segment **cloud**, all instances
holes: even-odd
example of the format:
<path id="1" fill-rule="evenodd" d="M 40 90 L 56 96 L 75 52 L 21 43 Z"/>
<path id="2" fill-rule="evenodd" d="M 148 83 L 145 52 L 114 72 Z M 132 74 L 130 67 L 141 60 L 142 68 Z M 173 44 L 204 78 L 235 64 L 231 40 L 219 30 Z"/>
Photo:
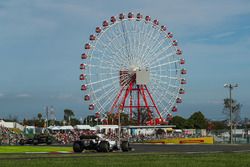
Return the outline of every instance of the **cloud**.
<path id="1" fill-rule="evenodd" d="M 0 98 L 4 97 L 6 95 L 4 93 L 0 93 Z"/>
<path id="2" fill-rule="evenodd" d="M 146 6 L 145 4 L 147 10 L 150 10 L 156 13 L 160 16 L 168 19 L 169 20 L 175 20 L 181 23 L 184 23 L 190 25 L 199 25 L 203 26 L 206 25 L 210 25 L 221 22 L 221 21 L 226 19 L 230 19 L 230 16 L 240 15 L 245 14 L 249 14 L 250 3 L 239 3 L 236 1 L 220 0 L 222 1 L 200 1 L 194 0 L 184 1 L 186 0 L 168 1 L 163 0 L 156 3 L 151 3 L 151 1 L 147 1 Z"/>
<path id="3" fill-rule="evenodd" d="M 223 100 L 221 99 L 212 99 L 207 102 L 209 104 L 215 105 L 219 105 L 223 104 Z"/>
<path id="4" fill-rule="evenodd" d="M 230 31 L 232 32 L 225 32 L 218 34 L 217 34 L 213 36 L 212 37 L 217 39 L 222 38 L 228 37 L 233 35 L 236 33 L 234 32 Z"/>
<path id="5" fill-rule="evenodd" d="M 66 100 L 74 98 L 73 97 L 73 95 L 71 94 L 61 94 L 56 97 L 61 100 Z"/>
<path id="6" fill-rule="evenodd" d="M 23 93 L 21 94 L 17 94 L 16 97 L 19 98 L 28 98 L 32 96 L 29 94 Z"/>
<path id="7" fill-rule="evenodd" d="M 66 94 L 61 93 L 63 94 L 60 94 L 56 96 L 52 95 L 54 96 L 50 96 L 51 99 L 53 99 L 61 101 L 68 101 L 72 102 L 76 103 L 74 102 L 78 103 L 82 103 L 82 99 L 81 96 L 77 95 L 70 94 L 70 93 L 68 94 L 64 93 Z"/>

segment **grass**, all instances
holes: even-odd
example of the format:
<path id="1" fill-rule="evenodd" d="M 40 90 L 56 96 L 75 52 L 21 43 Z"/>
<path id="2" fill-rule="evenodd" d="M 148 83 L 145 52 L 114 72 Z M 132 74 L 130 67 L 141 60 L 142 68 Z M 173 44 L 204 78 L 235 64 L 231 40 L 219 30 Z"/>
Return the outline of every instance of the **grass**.
<path id="1" fill-rule="evenodd" d="M 177 166 L 186 167 L 233 167 L 237 166 L 242 167 L 250 167 L 250 153 L 210 153 L 198 154 L 164 153 L 137 153 L 133 152 L 127 153 L 93 153 L 71 154 L 24 154 L 24 152 L 46 152 L 67 151 L 71 152 L 73 147 L 37 146 L 0 146 L 0 167 L 10 167 L 14 166 L 23 167 L 44 167 L 48 166 L 57 167 L 76 167 L 80 166 L 103 167 L 147 167 L 179 167 Z"/>
<path id="2" fill-rule="evenodd" d="M 57 155 L 49 154 L 19 154 L 21 155 L 12 154 L 7 157 L 6 158 L 6 154 L 0 154 L 0 167 L 9 167 L 18 165 L 18 167 L 44 167 L 48 166 L 57 167 L 76 167 L 80 166 L 103 167 L 142 167 L 179 167 L 177 166 L 186 167 L 236 167 L 234 166 L 246 167 L 250 166 L 250 153 L 222 153 L 200 154 L 177 154 L 155 153 L 105 153 L 101 154 L 97 153 L 95 154 L 62 154 Z"/>
<path id="3" fill-rule="evenodd" d="M 0 153 L 16 153 L 33 152 L 57 152 L 61 151 L 72 152 L 72 147 L 63 147 L 55 146 L 57 147 L 49 146 L 0 146 Z"/>

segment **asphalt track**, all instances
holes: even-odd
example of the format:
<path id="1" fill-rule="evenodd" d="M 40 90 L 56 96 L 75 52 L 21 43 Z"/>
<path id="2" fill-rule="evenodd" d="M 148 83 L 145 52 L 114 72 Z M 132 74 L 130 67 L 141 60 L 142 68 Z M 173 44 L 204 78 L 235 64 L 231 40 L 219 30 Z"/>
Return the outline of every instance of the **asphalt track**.
<path id="1" fill-rule="evenodd" d="M 227 144 L 213 144 L 209 145 L 201 144 L 176 145 L 156 144 L 131 144 L 131 147 L 135 149 L 134 153 L 135 152 L 141 153 L 143 152 L 147 153 L 152 152 L 179 153 L 210 153 L 229 152 L 250 152 L 250 145 L 239 145 L 235 144 L 231 145 Z"/>
<path id="2" fill-rule="evenodd" d="M 238 152 L 250 152 L 250 144 L 231 144 L 233 145 L 227 144 L 130 144 L 132 151 L 129 151 L 128 154 L 131 153 L 164 153 L 162 154 L 168 153 L 172 154 L 179 153 L 195 154 L 196 153 L 209 153 Z M 7 153 L 10 154 L 60 154 L 76 154 L 72 151 L 68 152 L 62 152 L 35 152 L 15 153 Z M 87 151 L 82 153 L 80 154 L 95 154 L 98 152 L 92 151 Z M 52 146 L 63 147 L 73 147 L 70 145 L 54 145 Z M 0 155 L 0 159 L 2 159 L 1 154 Z M 104 153 L 97 153 L 100 154 L 106 154 Z"/>

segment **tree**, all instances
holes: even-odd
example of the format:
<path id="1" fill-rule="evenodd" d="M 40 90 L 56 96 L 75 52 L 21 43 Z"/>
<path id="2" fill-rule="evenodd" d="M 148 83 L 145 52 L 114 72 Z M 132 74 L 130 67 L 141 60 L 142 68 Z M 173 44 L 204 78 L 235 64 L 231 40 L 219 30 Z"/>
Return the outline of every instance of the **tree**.
<path id="1" fill-rule="evenodd" d="M 185 126 L 183 126 L 187 129 L 194 129 L 195 128 L 194 125 L 194 120 L 190 119 L 187 119 L 185 122 Z"/>
<path id="2" fill-rule="evenodd" d="M 70 123 L 71 118 L 73 118 L 75 116 L 73 111 L 70 109 L 65 109 L 64 112 L 64 119 L 69 125 Z"/>
<path id="3" fill-rule="evenodd" d="M 227 129 L 227 125 L 226 125 L 225 121 L 212 121 L 211 124 L 212 127 L 210 128 L 213 130 L 222 130 Z"/>
<path id="4" fill-rule="evenodd" d="M 42 113 L 38 113 L 38 115 L 37 116 L 39 121 L 40 121 L 42 117 Z"/>
<path id="5" fill-rule="evenodd" d="M 207 121 L 205 117 L 202 112 L 198 111 L 198 112 L 193 113 L 188 120 L 191 124 L 192 125 L 193 123 L 193 128 L 198 129 L 206 129 L 207 127 Z"/>
<path id="6" fill-rule="evenodd" d="M 23 126 L 28 125 L 28 123 L 26 119 L 24 117 L 22 124 Z"/>
<path id="7" fill-rule="evenodd" d="M 165 134 L 166 132 L 162 129 L 158 129 L 155 131 L 156 135 L 156 136 L 160 136 Z"/>
<path id="8" fill-rule="evenodd" d="M 70 121 L 72 126 L 79 125 L 80 124 L 80 120 L 79 120 L 75 118 L 71 118 L 71 120 Z"/>
<path id="9" fill-rule="evenodd" d="M 183 129 L 187 127 L 185 127 L 186 125 L 186 121 L 188 121 L 184 118 L 180 116 L 174 116 L 173 118 L 169 123 L 177 126 L 175 127 L 178 129 Z"/>
<path id="10" fill-rule="evenodd" d="M 10 114 L 7 119 L 3 119 L 7 122 L 18 122 L 18 116 L 16 115 L 12 115 Z"/>
<path id="11" fill-rule="evenodd" d="M 146 122 L 150 120 L 151 119 L 149 115 L 150 113 L 152 117 L 153 112 L 148 110 L 147 108 L 142 108 L 138 111 L 140 112 L 136 111 L 134 111 L 133 114 L 133 121 L 137 126 L 138 122 L 137 124 L 138 120 L 138 114 L 140 114 L 140 118 L 139 123 L 141 125 L 146 125 Z"/>
<path id="12" fill-rule="evenodd" d="M 118 113 L 113 113 L 111 114 L 107 114 L 108 123 L 111 124 L 118 125 L 119 117 Z M 122 126 L 126 126 L 129 125 L 129 119 L 128 114 L 121 112 L 120 115 L 120 122 Z"/>
<path id="13" fill-rule="evenodd" d="M 84 118 L 83 123 L 85 124 L 89 124 L 87 125 L 93 126 L 97 125 L 98 124 L 96 123 L 101 124 L 100 119 L 97 119 L 95 115 L 88 115 L 88 116 Z"/>

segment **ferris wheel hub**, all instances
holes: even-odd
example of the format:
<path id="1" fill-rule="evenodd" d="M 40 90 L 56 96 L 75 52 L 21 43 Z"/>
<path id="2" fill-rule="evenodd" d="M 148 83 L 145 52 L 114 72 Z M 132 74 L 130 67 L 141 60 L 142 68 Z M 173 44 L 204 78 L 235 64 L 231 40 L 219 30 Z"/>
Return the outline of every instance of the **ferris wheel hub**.
<path id="1" fill-rule="evenodd" d="M 132 65 L 129 67 L 129 71 L 134 72 L 136 72 L 137 68 L 138 69 L 140 68 L 134 65 Z"/>

